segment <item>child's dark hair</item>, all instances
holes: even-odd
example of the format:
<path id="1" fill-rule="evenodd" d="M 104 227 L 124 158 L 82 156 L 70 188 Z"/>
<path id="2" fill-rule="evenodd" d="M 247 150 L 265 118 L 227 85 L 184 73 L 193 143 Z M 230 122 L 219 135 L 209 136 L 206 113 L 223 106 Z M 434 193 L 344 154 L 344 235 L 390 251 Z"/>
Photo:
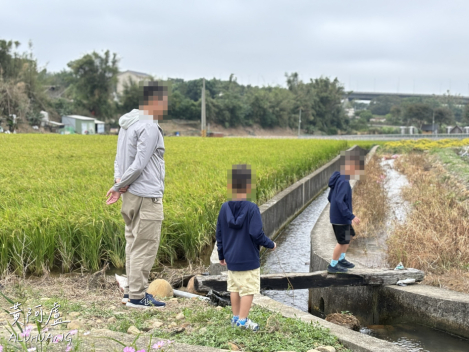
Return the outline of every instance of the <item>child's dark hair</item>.
<path id="1" fill-rule="evenodd" d="M 239 165 L 233 165 L 231 172 L 231 179 L 232 189 L 240 193 L 243 193 L 247 191 L 247 186 L 252 184 L 252 177 L 251 168 L 245 164 Z"/>
<path id="2" fill-rule="evenodd" d="M 343 152 L 341 152 L 340 165 L 345 165 L 351 162 L 357 166 L 358 166 L 360 170 L 364 170 L 365 166 L 365 152 L 360 148 L 356 148 L 356 149 Z"/>
<path id="3" fill-rule="evenodd" d="M 150 81 L 143 86 L 143 94 L 141 98 L 140 105 L 146 105 L 148 104 L 150 100 L 154 99 L 155 97 L 159 100 L 163 100 L 163 97 L 168 96 L 168 89 L 167 85 L 157 81 Z"/>

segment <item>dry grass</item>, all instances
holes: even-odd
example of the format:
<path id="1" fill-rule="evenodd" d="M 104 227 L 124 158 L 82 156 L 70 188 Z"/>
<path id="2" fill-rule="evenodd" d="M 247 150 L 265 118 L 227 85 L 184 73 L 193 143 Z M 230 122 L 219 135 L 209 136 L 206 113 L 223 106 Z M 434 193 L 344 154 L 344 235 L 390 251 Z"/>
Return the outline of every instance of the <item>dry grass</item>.
<path id="1" fill-rule="evenodd" d="M 387 198 L 384 186 L 384 173 L 380 165 L 380 158 L 376 155 L 366 164 L 366 174 L 364 178 L 362 177 L 358 183 L 354 188 L 353 193 L 353 204 L 354 214 L 361 220 L 360 225 L 354 228 L 356 232 L 357 237 L 365 237 L 374 236 L 382 228 L 386 218 L 387 210 Z"/>
<path id="2" fill-rule="evenodd" d="M 431 157 L 424 153 L 415 153 L 396 160 L 396 168 L 407 176 L 410 186 L 403 189 L 403 198 L 411 204 L 412 208 L 403 224 L 396 224 L 394 232 L 388 242 L 389 262 L 396 262 L 402 261 L 405 266 L 417 268 L 423 270 L 427 273 L 426 283 L 459 291 L 469 293 L 469 208 L 465 189 L 456 185 L 453 180 L 441 166 L 432 162 Z"/>

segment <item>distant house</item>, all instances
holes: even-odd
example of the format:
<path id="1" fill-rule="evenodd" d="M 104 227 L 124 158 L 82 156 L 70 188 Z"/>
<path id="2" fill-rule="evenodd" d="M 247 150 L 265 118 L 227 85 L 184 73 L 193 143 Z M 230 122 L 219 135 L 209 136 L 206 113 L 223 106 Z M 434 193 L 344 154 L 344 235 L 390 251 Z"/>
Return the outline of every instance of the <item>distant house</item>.
<path id="1" fill-rule="evenodd" d="M 370 122 L 385 122 L 386 120 L 386 118 L 372 118 L 371 117 Z"/>
<path id="2" fill-rule="evenodd" d="M 116 92 L 119 96 L 124 90 L 124 85 L 127 84 L 131 81 L 135 82 L 139 82 L 143 80 L 147 80 L 151 78 L 152 77 L 148 74 L 135 71 L 127 70 L 128 71 L 120 72 L 117 76 L 117 83 Z"/>
<path id="3" fill-rule="evenodd" d="M 435 134 L 438 132 L 439 126 L 438 124 L 426 124 L 421 127 L 422 134 Z"/>
<path id="4" fill-rule="evenodd" d="M 62 116 L 62 123 L 68 131 L 72 131 L 77 134 L 96 134 L 96 120 L 95 118 L 77 115 L 69 115 L 67 116 Z"/>
<path id="5" fill-rule="evenodd" d="M 105 122 L 98 120 L 95 119 L 95 133 L 98 134 L 104 134 L 105 132 Z"/>
<path id="6" fill-rule="evenodd" d="M 447 133 L 450 134 L 461 134 L 463 133 L 463 129 L 461 127 L 457 126 L 451 127 L 453 126 L 447 126 Z"/>
<path id="7" fill-rule="evenodd" d="M 55 133 L 56 132 L 60 129 L 64 127 L 65 126 L 61 123 L 53 121 L 50 120 L 48 112 L 44 111 L 40 111 L 41 117 L 42 115 L 41 121 L 40 123 L 41 127 L 45 127 L 49 128 L 50 131 Z"/>
<path id="8" fill-rule="evenodd" d="M 353 108 L 345 108 L 345 112 L 347 116 L 347 117 L 351 118 L 354 118 L 355 116 L 355 109 Z"/>

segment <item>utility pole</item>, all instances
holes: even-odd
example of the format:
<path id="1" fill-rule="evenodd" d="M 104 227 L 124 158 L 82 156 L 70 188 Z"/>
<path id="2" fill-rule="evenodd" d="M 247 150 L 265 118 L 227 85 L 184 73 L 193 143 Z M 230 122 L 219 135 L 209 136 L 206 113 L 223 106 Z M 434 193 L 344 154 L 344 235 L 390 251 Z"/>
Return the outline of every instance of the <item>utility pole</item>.
<path id="1" fill-rule="evenodd" d="M 300 137 L 300 133 L 301 119 L 301 107 L 299 111 L 299 115 L 298 130 L 298 138 Z"/>
<path id="2" fill-rule="evenodd" d="M 201 103 L 201 137 L 206 137 L 206 116 L 205 97 L 205 79 L 203 78 L 202 96 Z"/>
<path id="3" fill-rule="evenodd" d="M 432 134 L 435 135 L 435 124 L 434 117 L 435 117 L 434 113 L 434 109 L 432 109 L 432 116 L 433 114 L 432 118 L 433 122 L 432 123 Z"/>

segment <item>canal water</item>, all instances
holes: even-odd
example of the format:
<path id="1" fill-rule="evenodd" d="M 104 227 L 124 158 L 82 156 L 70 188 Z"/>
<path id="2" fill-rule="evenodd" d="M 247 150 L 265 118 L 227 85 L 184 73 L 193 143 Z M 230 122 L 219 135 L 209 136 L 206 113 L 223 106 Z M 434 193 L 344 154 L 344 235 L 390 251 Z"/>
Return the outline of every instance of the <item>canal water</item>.
<path id="1" fill-rule="evenodd" d="M 328 202 L 327 198 L 329 190 L 323 192 L 306 207 L 304 211 L 297 216 L 294 220 L 289 223 L 277 237 L 275 241 L 277 245 L 276 251 L 266 251 L 262 258 L 261 269 L 262 273 L 303 272 L 309 272 L 310 252 L 310 233 L 315 224 Z M 274 291 L 263 291 L 264 295 L 290 306 L 294 307 L 303 311 L 308 311 L 308 290 Z"/>
<path id="2" fill-rule="evenodd" d="M 274 252 L 266 251 L 262 258 L 261 269 L 262 273 L 303 272 L 309 272 L 310 250 L 310 233 L 327 203 L 328 190 L 326 190 L 308 205 L 291 223 L 286 226 L 276 239 L 277 248 Z M 469 352 L 469 341 L 420 325 L 402 323 L 385 325 L 376 325 L 362 328 L 361 332 L 393 343 L 402 347 L 409 352 Z M 400 195 L 400 190 L 408 184 L 405 176 L 397 172 L 394 168 L 394 160 L 388 160 L 381 163 L 386 176 L 385 186 L 392 211 L 387 221 L 386 228 L 392 228 L 392 221 L 404 221 L 407 210 L 407 205 Z M 383 232 L 375 237 L 360 240 L 359 246 L 350 246 L 350 257 L 369 267 L 387 267 L 386 254 L 386 243 L 387 233 Z M 306 312 L 308 311 L 308 290 L 273 291 L 269 290 L 261 293 L 280 302 Z M 361 247 L 362 249 L 351 249 Z"/>

